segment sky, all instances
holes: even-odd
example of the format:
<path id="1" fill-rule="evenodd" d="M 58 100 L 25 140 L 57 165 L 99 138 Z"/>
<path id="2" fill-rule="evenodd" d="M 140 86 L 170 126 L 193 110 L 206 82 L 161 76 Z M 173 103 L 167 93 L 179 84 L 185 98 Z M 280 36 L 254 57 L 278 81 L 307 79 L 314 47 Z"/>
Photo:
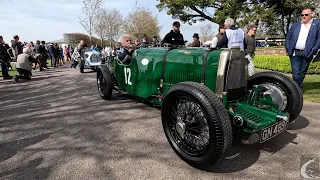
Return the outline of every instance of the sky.
<path id="1" fill-rule="evenodd" d="M 81 0 L 0 0 L 1 13 L 0 14 L 0 33 L 4 38 L 5 42 L 9 43 L 15 34 L 19 35 L 21 41 L 26 41 L 26 42 L 38 40 L 52 41 L 62 39 L 63 37 L 63 33 L 86 33 L 85 31 L 79 22 L 78 15 L 81 15 L 83 5 Z M 160 34 L 162 38 L 171 30 L 172 23 L 177 20 L 166 14 L 166 11 L 159 11 L 156 7 L 158 0 L 137 0 L 138 4 L 148 7 L 153 14 L 153 15 L 157 15 L 159 23 L 162 28 Z M 114 8 L 118 9 L 125 16 L 131 11 L 136 0 L 105 0 L 104 6 L 109 9 Z M 186 40 L 190 42 L 192 41 L 192 37 L 194 33 L 200 33 L 200 27 L 205 24 L 212 22 L 205 21 L 190 25 L 181 23 L 181 32 Z M 213 32 L 217 34 L 217 25 L 213 23 Z"/>

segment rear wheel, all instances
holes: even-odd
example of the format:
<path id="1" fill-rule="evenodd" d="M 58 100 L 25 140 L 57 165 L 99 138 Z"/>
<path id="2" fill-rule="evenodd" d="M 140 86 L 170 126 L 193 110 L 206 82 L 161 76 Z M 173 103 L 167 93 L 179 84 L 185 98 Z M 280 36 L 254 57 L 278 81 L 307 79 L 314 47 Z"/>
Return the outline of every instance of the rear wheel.
<path id="1" fill-rule="evenodd" d="M 172 148 L 179 157 L 192 166 L 204 170 L 212 170 L 223 158 L 227 150 L 232 144 L 232 129 L 229 117 L 220 99 L 210 90 L 206 87 L 198 83 L 190 82 L 184 82 L 173 86 L 168 92 L 164 99 L 161 112 L 162 118 L 162 122 L 165 134 Z"/>
<path id="2" fill-rule="evenodd" d="M 99 69 L 97 72 L 97 84 L 99 93 L 102 98 L 106 100 L 110 100 L 112 96 L 113 83 L 112 80 L 110 71 L 107 68 L 104 73 Z"/>
<path id="3" fill-rule="evenodd" d="M 254 85 L 260 85 L 273 90 L 274 93 L 271 96 L 274 102 L 279 105 L 279 110 L 283 111 L 284 112 L 288 112 L 290 115 L 289 123 L 293 121 L 297 118 L 301 111 L 303 106 L 303 95 L 301 90 L 299 86 L 290 78 L 284 74 L 279 72 L 263 72 L 255 74 L 248 79 L 248 89 L 252 89 Z"/>

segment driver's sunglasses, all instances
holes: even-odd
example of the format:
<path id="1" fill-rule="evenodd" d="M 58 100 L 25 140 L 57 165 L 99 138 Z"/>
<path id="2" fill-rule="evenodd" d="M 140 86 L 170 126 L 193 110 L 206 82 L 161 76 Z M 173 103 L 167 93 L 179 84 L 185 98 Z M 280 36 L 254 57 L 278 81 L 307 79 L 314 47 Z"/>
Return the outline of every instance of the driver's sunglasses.
<path id="1" fill-rule="evenodd" d="M 307 16 L 306 17 L 310 15 L 308 14 L 300 14 L 301 17 Z"/>

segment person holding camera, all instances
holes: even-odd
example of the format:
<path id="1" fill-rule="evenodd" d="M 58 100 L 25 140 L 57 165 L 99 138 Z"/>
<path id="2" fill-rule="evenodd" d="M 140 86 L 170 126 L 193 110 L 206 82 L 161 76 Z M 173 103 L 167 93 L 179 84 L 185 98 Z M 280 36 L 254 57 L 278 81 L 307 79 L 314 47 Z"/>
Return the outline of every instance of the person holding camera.
<path id="1" fill-rule="evenodd" d="M 34 63 L 37 61 L 32 55 L 31 49 L 29 48 L 24 48 L 22 54 L 19 54 L 17 58 L 16 69 L 18 73 L 19 74 L 15 76 L 15 80 L 17 83 L 19 79 L 26 79 L 30 80 L 31 78 L 32 72 L 31 74 L 32 68 L 32 63 Z"/>

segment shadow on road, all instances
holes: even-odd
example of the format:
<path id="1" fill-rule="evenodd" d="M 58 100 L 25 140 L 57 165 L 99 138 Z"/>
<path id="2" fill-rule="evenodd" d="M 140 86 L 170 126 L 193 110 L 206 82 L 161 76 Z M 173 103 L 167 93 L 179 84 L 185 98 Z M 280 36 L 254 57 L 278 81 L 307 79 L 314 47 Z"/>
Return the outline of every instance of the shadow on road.
<path id="1" fill-rule="evenodd" d="M 11 179 L 12 174 L 23 174 L 28 170 L 38 179 L 44 179 L 49 176 L 56 176 L 57 169 L 61 168 L 74 173 L 78 172 L 67 168 L 81 164 L 76 164 L 84 159 L 93 158 L 89 166 L 83 167 L 83 173 L 98 169 L 100 173 L 109 179 L 114 177 L 113 172 L 116 168 L 123 168 L 123 172 L 132 170 L 137 166 L 136 162 L 144 162 L 151 166 L 156 162 L 167 167 L 179 169 L 189 167 L 174 153 L 166 139 L 162 129 L 160 111 L 144 104 L 133 101 L 130 96 L 115 93 L 112 101 L 103 100 L 99 95 L 96 85 L 94 73 L 82 75 L 77 71 L 78 75 L 70 76 L 63 75 L 46 79 L 41 79 L 36 83 L 32 82 L 19 85 L 2 82 L 6 85 L 0 84 L 0 94 L 6 93 L 6 96 L 0 97 L 0 111 L 1 115 L 0 126 L 0 134 L 6 139 L 12 139 L 8 142 L 0 139 L 0 161 L 3 161 L 0 165 L 0 177 L 7 177 Z M 261 151 L 275 153 L 294 141 L 297 135 L 289 132 L 285 132 L 264 144 L 250 145 L 244 145 L 236 141 L 225 159 L 214 172 L 219 173 L 233 173 L 247 169 L 258 161 Z M 309 125 L 309 121 L 300 115 L 294 124 L 290 125 L 290 130 L 302 129 Z M 15 164 L 13 159 L 20 161 L 27 159 L 29 163 L 23 164 Z M 46 166 L 38 167 L 45 160 Z M 34 179 L 26 175 L 25 179 Z M 29 158 L 28 153 L 34 154 Z M 193 169 L 189 171 L 198 172 Z M 41 134 L 36 136 L 33 134 Z"/>
<path id="2" fill-rule="evenodd" d="M 4 143 L 0 143 L 0 162 L 10 158 L 12 157 L 18 152 L 22 149 L 24 148 L 40 142 L 45 139 L 46 139 L 51 135 L 49 134 L 40 134 L 42 135 L 35 136 L 28 138 L 21 139 Z"/>
<path id="3" fill-rule="evenodd" d="M 288 130 L 296 130 L 303 129 L 309 126 L 309 120 L 307 119 L 303 116 L 299 115 L 292 124 L 289 125 Z"/>
<path id="4" fill-rule="evenodd" d="M 49 167 L 39 167 L 41 168 L 37 167 L 42 164 L 43 158 L 38 158 L 30 161 L 25 165 L 20 166 L 14 169 L 2 172 L 0 170 L 0 178 L 2 177 L 6 177 L 6 179 L 24 180 L 29 179 L 37 179 L 41 180 L 43 179 L 47 179 L 51 171 Z"/>

